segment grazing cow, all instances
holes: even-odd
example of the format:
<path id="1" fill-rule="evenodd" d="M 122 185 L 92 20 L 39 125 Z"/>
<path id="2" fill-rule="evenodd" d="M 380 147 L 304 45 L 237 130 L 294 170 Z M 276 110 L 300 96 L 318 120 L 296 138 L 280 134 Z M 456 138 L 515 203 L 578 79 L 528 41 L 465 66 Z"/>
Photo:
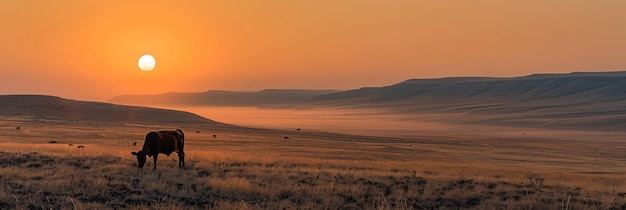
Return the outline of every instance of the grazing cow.
<path id="1" fill-rule="evenodd" d="M 135 146 L 136 146 L 138 142 L 133 142 L 132 145 Z"/>
<path id="2" fill-rule="evenodd" d="M 284 136 L 284 139 L 287 140 L 290 138 L 288 136 Z"/>
<path id="3" fill-rule="evenodd" d="M 82 145 L 78 145 L 77 148 L 79 149 L 83 149 L 86 148 Z"/>
<path id="4" fill-rule="evenodd" d="M 153 165 L 153 170 L 156 169 L 157 161 L 159 153 L 164 154 L 168 156 L 173 152 L 178 153 L 179 165 L 181 168 L 185 166 L 184 161 L 184 134 L 182 130 L 178 129 L 174 130 L 169 130 L 157 131 L 149 132 L 146 136 L 144 144 L 142 150 L 135 152 L 130 153 L 137 157 L 138 163 L 138 168 L 143 168 L 146 162 L 146 156 L 153 157 L 154 167 Z"/>
<path id="5" fill-rule="evenodd" d="M 214 137 L 212 138 L 216 138 L 217 137 L 216 134 L 211 135 Z"/>

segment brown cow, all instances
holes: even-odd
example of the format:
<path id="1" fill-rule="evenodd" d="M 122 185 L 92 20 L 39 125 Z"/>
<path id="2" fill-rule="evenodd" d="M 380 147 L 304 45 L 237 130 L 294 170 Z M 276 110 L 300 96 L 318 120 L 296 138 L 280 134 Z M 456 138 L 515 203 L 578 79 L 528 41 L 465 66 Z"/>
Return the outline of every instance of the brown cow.
<path id="1" fill-rule="evenodd" d="M 179 167 L 184 167 L 184 134 L 182 130 L 178 129 L 174 130 L 169 130 L 155 131 L 149 132 L 146 136 L 144 144 L 142 150 L 135 152 L 130 153 L 137 157 L 138 163 L 138 168 L 143 168 L 146 162 L 146 156 L 153 157 L 154 164 L 153 169 L 156 169 L 157 161 L 159 153 L 164 154 L 168 156 L 173 152 L 178 153 Z"/>

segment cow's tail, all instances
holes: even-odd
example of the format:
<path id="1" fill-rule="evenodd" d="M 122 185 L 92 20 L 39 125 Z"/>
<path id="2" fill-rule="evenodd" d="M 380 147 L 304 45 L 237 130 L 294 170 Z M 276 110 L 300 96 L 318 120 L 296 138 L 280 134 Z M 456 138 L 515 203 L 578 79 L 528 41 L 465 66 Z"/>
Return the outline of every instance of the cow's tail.
<path id="1" fill-rule="evenodd" d="M 185 167 L 185 163 L 184 161 L 185 157 L 184 148 L 184 134 L 182 130 L 180 129 L 176 129 L 176 133 L 178 134 L 178 138 L 174 138 L 177 139 L 176 143 L 177 149 L 176 151 L 178 155 L 179 159 L 179 167 L 183 168 Z"/>
<path id="2" fill-rule="evenodd" d="M 180 129 L 176 129 L 176 133 L 181 137 L 177 139 L 179 140 L 178 141 L 176 147 L 177 145 L 178 150 L 175 152 L 183 152 L 184 150 L 184 132 Z"/>

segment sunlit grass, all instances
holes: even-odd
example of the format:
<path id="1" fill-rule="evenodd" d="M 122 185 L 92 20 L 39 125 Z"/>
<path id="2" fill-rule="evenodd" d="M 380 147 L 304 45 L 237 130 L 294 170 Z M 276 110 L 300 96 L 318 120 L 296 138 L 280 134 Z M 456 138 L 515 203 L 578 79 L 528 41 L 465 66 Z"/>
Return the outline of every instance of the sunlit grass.
<path id="1" fill-rule="evenodd" d="M 376 209 L 455 209 L 459 208 L 482 209 L 599 209 L 626 207 L 626 171 L 621 167 L 625 146 L 619 142 L 592 142 L 549 140 L 512 141 L 492 139 L 467 139 L 450 137 L 405 139 L 356 136 L 311 132 L 278 131 L 240 128 L 182 127 L 186 132 L 187 169 L 177 169 L 177 155 L 160 155 L 158 171 L 150 171 L 152 161 L 148 161 L 146 169 L 138 169 L 134 157 L 129 153 L 140 149 L 144 133 L 156 128 L 151 126 L 75 125 L 58 126 L 33 124 L 17 132 L 11 125 L 0 128 L 4 135 L 0 140 L 0 167 L 0 209 L 204 209 L 208 208 L 231 209 L 335 208 Z M 96 130 L 108 130 L 102 134 L 95 135 Z M 283 139 L 284 134 L 291 136 L 289 140 Z M 58 143 L 47 143 L 53 138 Z"/>
<path id="2" fill-rule="evenodd" d="M 485 165 L 478 165 L 471 170 L 466 168 L 454 170 L 444 167 L 430 166 L 429 171 L 419 171 L 381 167 L 362 167 L 359 163 L 349 164 L 342 162 L 304 160 L 289 162 L 283 159 L 267 159 L 252 161 L 246 157 L 239 159 L 235 157 L 219 158 L 194 157 L 189 159 L 191 165 L 183 170 L 176 168 L 175 161 L 165 161 L 158 171 L 136 169 L 132 159 L 90 154 L 80 157 L 63 154 L 19 153 L 0 153 L 4 157 L 18 162 L 3 163 L 0 173 L 4 185 L 0 195 L 0 205 L 10 208 L 29 208 L 35 206 L 47 208 L 120 208 L 151 207 L 177 209 L 218 207 L 223 208 L 280 208 L 284 207 L 329 208 L 404 209 L 454 206 L 466 208 L 562 208 L 562 201 L 569 199 L 569 206 L 579 209 L 593 209 L 600 206 L 618 206 L 624 203 L 624 175 L 593 175 L 516 170 L 511 171 L 490 169 Z"/>

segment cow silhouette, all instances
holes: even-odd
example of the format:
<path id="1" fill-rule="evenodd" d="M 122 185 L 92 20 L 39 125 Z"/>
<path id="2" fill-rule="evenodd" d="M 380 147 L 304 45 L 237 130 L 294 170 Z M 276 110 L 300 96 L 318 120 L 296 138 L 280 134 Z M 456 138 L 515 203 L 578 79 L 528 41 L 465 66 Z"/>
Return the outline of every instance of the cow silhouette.
<path id="1" fill-rule="evenodd" d="M 159 154 L 164 154 L 168 156 L 175 151 L 178 155 L 179 163 L 179 167 L 184 167 L 184 155 L 185 157 L 184 148 L 184 135 L 183 130 L 177 129 L 175 130 L 168 130 L 152 131 L 147 134 L 143 145 L 142 150 L 135 152 L 131 152 L 131 154 L 137 157 L 138 163 L 138 168 L 143 168 L 146 162 L 146 156 L 153 158 L 154 165 L 152 170 L 156 169 L 157 162 Z"/>

